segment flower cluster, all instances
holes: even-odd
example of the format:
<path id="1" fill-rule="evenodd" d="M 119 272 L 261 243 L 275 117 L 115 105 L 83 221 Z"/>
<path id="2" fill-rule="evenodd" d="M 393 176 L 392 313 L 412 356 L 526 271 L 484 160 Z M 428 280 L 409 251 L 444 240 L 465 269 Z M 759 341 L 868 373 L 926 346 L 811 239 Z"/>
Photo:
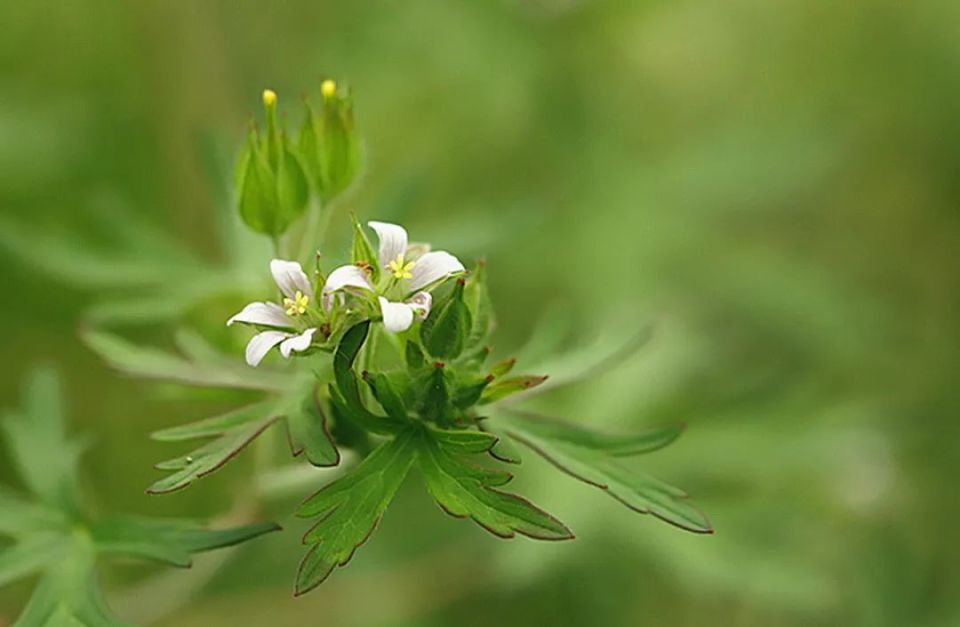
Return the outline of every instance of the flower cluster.
<path id="1" fill-rule="evenodd" d="M 368 224 L 379 237 L 379 249 L 375 260 L 356 258 L 353 263 L 337 267 L 323 281 L 318 302 L 313 284 L 299 262 L 277 259 L 271 260 L 270 269 L 282 297 L 281 305 L 274 302 L 253 302 L 227 321 L 228 326 L 238 322 L 263 329 L 251 339 L 246 348 L 246 362 L 256 367 L 271 349 L 278 346 L 282 356 L 288 359 L 293 352 L 304 353 L 313 348 L 327 345 L 329 338 L 335 334 L 338 325 L 349 313 L 366 312 L 368 318 L 381 320 L 386 331 L 396 333 L 408 330 L 416 320 L 424 320 L 429 314 L 432 303 L 431 290 L 448 278 L 466 272 L 463 264 L 453 255 L 444 251 L 431 251 L 428 244 L 409 244 L 407 231 L 400 225 L 373 221 Z"/>

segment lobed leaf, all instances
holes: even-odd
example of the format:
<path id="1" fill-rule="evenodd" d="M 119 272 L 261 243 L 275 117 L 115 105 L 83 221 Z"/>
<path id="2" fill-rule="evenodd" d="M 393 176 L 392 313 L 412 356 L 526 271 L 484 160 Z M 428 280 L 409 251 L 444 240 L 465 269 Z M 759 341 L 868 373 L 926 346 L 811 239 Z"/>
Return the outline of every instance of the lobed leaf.
<path id="1" fill-rule="evenodd" d="M 194 553 L 232 546 L 270 532 L 281 530 L 278 524 L 268 522 L 252 524 L 223 530 L 209 530 L 192 521 L 124 516 L 108 519 L 95 523 L 90 530 L 98 552 L 120 554 L 154 560 L 180 567 L 190 567 Z"/>
<path id="2" fill-rule="evenodd" d="M 186 488 L 196 480 L 218 470 L 261 433 L 281 417 L 271 410 L 275 407 L 269 403 L 261 403 L 244 407 L 234 411 L 188 425 L 153 433 L 154 440 L 173 441 L 206 437 L 217 438 L 185 455 L 158 463 L 156 469 L 176 471 L 147 488 L 147 493 L 156 494 L 167 493 Z"/>
<path id="3" fill-rule="evenodd" d="M 406 476 L 415 459 L 416 451 L 413 435 L 406 430 L 376 449 L 347 475 L 329 484 L 305 501 L 296 512 L 300 518 L 321 518 L 305 535 L 303 542 L 311 547 L 301 563 L 297 575 L 295 591 L 297 595 L 304 594 L 322 583 L 337 566 L 344 566 L 349 562 L 357 548 L 368 539 Z"/>
<path id="4" fill-rule="evenodd" d="M 563 523 L 521 497 L 493 489 L 509 481 L 509 473 L 494 471 L 470 464 L 462 459 L 463 443 L 451 444 L 451 434 L 431 429 L 423 429 L 418 440 L 418 466 L 423 474 L 428 490 L 443 510 L 454 517 L 469 517 L 492 534 L 504 538 L 512 538 L 518 533 L 535 539 L 552 540 L 573 539 L 573 534 Z M 486 434 L 477 434 L 482 436 L 485 444 L 493 445 L 495 438 Z"/>
<path id="5" fill-rule="evenodd" d="M 603 436 L 554 420 L 533 419 L 528 415 L 507 414 L 498 416 L 494 422 L 509 435 L 543 457 L 564 472 L 580 480 L 603 490 L 636 512 L 653 516 L 678 527 L 696 533 L 713 533 L 713 528 L 704 514 L 688 502 L 686 493 L 657 479 L 625 467 L 617 458 L 644 453 L 661 448 L 676 438 L 681 428 L 676 426 L 650 430 L 636 436 Z"/>

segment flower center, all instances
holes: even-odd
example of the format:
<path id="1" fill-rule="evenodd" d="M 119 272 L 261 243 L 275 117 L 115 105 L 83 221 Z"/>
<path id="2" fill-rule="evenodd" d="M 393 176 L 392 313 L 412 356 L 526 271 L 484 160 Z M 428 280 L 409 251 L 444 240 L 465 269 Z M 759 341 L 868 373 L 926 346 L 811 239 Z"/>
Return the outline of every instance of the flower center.
<path id="1" fill-rule="evenodd" d="M 297 316 L 305 313 L 310 300 L 309 297 L 298 290 L 293 299 L 288 298 L 284 298 L 283 304 L 286 309 L 286 313 L 290 316 Z"/>
<path id="2" fill-rule="evenodd" d="M 409 279 L 413 276 L 411 271 L 415 265 L 414 261 L 404 263 L 404 255 L 400 253 L 395 260 L 388 262 L 387 266 L 393 277 L 399 280 L 402 279 Z"/>

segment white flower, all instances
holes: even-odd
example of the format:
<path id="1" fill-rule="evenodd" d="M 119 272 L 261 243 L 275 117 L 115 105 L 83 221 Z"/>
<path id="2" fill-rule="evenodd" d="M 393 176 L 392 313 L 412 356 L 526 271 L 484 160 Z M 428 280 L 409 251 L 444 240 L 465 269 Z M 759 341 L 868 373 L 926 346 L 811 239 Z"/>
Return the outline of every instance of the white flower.
<path id="1" fill-rule="evenodd" d="M 227 321 L 228 327 L 236 322 L 271 327 L 273 329 L 260 332 L 251 339 L 246 348 L 246 361 L 251 366 L 257 366 L 268 352 L 279 343 L 279 350 L 284 358 L 289 358 L 291 352 L 302 352 L 310 347 L 316 328 L 304 328 L 304 317 L 313 298 L 313 289 L 309 279 L 298 262 L 273 259 L 270 266 L 273 277 L 284 298 L 282 307 L 274 302 L 256 302 L 248 304 L 245 308 Z"/>
<path id="2" fill-rule="evenodd" d="M 430 251 L 428 246 L 421 244 L 409 244 L 406 230 L 398 225 L 375 221 L 367 223 L 379 236 L 378 262 L 381 276 L 378 286 L 372 285 L 367 272 L 359 266 L 349 265 L 339 267 L 330 274 L 324 286 L 321 298 L 324 309 L 329 311 L 336 291 L 351 288 L 366 290 L 377 294 L 385 329 L 391 332 L 399 332 L 409 329 L 415 318 L 424 319 L 429 314 L 432 298 L 429 292 L 425 291 L 446 277 L 465 270 L 463 264 L 454 256 L 444 251 Z"/>

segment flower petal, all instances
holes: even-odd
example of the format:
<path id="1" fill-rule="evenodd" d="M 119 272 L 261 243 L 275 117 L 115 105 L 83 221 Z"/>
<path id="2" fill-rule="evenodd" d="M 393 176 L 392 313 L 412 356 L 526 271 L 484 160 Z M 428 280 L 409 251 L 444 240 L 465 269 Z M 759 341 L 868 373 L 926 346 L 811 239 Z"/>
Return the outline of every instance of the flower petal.
<path id="1" fill-rule="evenodd" d="M 327 279 L 323 289 L 325 293 L 335 291 L 347 287 L 355 287 L 373 291 L 373 288 L 369 281 L 367 273 L 361 268 L 355 265 L 345 265 L 337 268 L 331 272 Z"/>
<path id="2" fill-rule="evenodd" d="M 297 291 L 301 292 L 312 299 L 313 297 L 313 291 L 311 283 L 309 279 L 298 262 L 274 259 L 270 265 L 271 272 L 276 283 L 281 292 L 288 298 L 294 298 Z"/>
<path id="3" fill-rule="evenodd" d="M 313 335 L 316 331 L 316 328 L 311 328 L 298 335 L 285 340 L 280 344 L 280 352 L 284 358 L 289 358 L 291 351 L 301 352 L 310 347 Z"/>
<path id="4" fill-rule="evenodd" d="M 377 233 L 379 240 L 379 246 L 378 257 L 381 268 L 386 268 L 388 263 L 396 259 L 400 256 L 406 254 L 407 248 L 408 238 L 406 230 L 399 225 L 383 222 L 371 221 L 367 224 Z"/>
<path id="5" fill-rule="evenodd" d="M 412 278 L 407 281 L 405 285 L 408 290 L 413 291 L 428 286 L 436 281 L 452 274 L 465 271 L 463 264 L 454 256 L 444 251 L 433 251 L 425 254 L 417 260 L 412 270 Z"/>
<path id="6" fill-rule="evenodd" d="M 270 330 L 262 332 L 256 335 L 251 339 L 246 348 L 246 362 L 251 366 L 256 367 L 262 360 L 269 350 L 292 335 L 286 332 Z"/>
<path id="7" fill-rule="evenodd" d="M 386 298 L 379 297 L 379 301 L 383 319 L 384 328 L 389 332 L 397 333 L 407 330 L 413 323 L 414 312 L 411 306 L 405 303 L 397 303 L 388 301 Z"/>
<path id="8" fill-rule="evenodd" d="M 424 320 L 429 314 L 432 304 L 432 295 L 428 292 L 420 291 L 407 301 L 418 320 Z"/>
<path id="9" fill-rule="evenodd" d="M 240 312 L 229 319 L 226 324 L 230 326 L 235 322 L 263 325 L 277 327 L 289 327 L 293 324 L 283 309 L 277 304 L 269 302 L 255 302 L 249 304 Z"/>

